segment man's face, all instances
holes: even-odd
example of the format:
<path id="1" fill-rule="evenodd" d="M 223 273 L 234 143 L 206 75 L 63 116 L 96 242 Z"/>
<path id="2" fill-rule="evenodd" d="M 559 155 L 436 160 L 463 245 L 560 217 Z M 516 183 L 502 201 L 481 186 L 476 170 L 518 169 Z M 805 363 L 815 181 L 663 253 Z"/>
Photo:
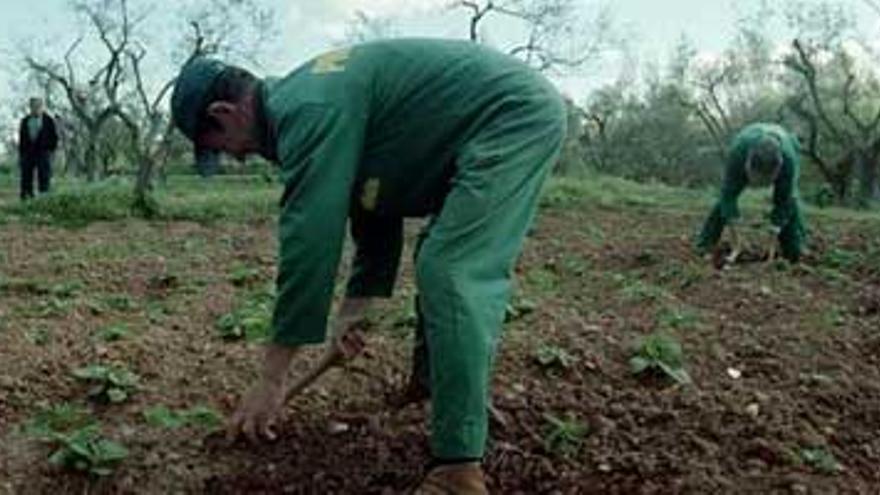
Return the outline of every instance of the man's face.
<path id="1" fill-rule="evenodd" d="M 43 103 L 42 99 L 36 98 L 31 98 L 29 101 L 29 107 L 31 115 L 36 116 L 40 116 L 43 112 Z"/>
<path id="2" fill-rule="evenodd" d="M 208 107 L 207 113 L 213 121 L 213 125 L 200 133 L 197 138 L 198 146 L 205 149 L 224 152 L 239 160 L 244 160 L 247 154 L 257 150 L 254 135 L 254 122 L 250 113 L 241 105 L 225 102 L 215 102 Z"/>

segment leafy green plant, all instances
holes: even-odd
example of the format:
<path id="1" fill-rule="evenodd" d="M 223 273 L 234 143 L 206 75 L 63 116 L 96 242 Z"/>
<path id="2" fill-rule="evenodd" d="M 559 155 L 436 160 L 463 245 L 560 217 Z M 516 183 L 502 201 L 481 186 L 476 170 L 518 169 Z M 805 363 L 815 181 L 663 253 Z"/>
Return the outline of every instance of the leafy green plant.
<path id="1" fill-rule="evenodd" d="M 577 362 L 577 358 L 569 353 L 566 349 L 554 345 L 542 344 L 535 350 L 534 358 L 536 363 L 547 371 L 561 371 L 571 368 Z"/>
<path id="2" fill-rule="evenodd" d="M 670 336 L 655 333 L 646 337 L 638 344 L 635 354 L 630 360 L 630 368 L 634 374 L 640 374 L 651 371 L 659 372 L 681 384 L 691 383 L 691 378 L 683 366 L 683 354 L 681 346 L 677 340 Z"/>
<path id="3" fill-rule="evenodd" d="M 569 414 L 564 418 L 560 418 L 546 412 L 543 416 L 546 422 L 545 429 L 545 433 L 543 438 L 545 447 L 548 451 L 556 453 L 565 457 L 575 454 L 580 447 L 589 430 L 588 426 L 583 424 L 576 418 Z"/>
<path id="4" fill-rule="evenodd" d="M 95 424 L 76 430 L 71 433 L 53 433 L 52 440 L 56 447 L 48 459 L 51 464 L 65 468 L 98 476 L 106 476 L 112 474 L 114 468 L 128 456 L 128 451 L 123 445 L 103 437 L 99 429 Z"/>
<path id="5" fill-rule="evenodd" d="M 124 323 L 115 323 L 102 328 L 96 334 L 97 338 L 105 342 L 114 342 L 122 339 L 128 336 L 130 333 L 129 327 Z"/>
<path id="6" fill-rule="evenodd" d="M 538 304 L 532 300 L 522 297 L 515 298 L 507 305 L 505 313 L 505 322 L 510 322 L 515 321 L 525 316 L 534 312 L 538 308 Z"/>
<path id="7" fill-rule="evenodd" d="M 92 365 L 76 369 L 72 373 L 74 377 L 92 384 L 92 388 L 88 392 L 89 397 L 103 402 L 116 403 L 124 402 L 136 390 L 139 378 L 135 373 L 123 368 L 99 365 Z"/>
<path id="8" fill-rule="evenodd" d="M 175 411 L 170 409 L 165 406 L 156 406 L 143 411 L 143 415 L 147 423 L 153 426 L 169 429 L 176 429 L 185 426 L 194 426 L 206 429 L 212 431 L 217 429 L 223 424 L 223 417 L 215 410 L 206 406 L 197 406 L 190 409 Z"/>
<path id="9" fill-rule="evenodd" d="M 801 450 L 801 457 L 805 463 L 809 465 L 818 471 L 827 474 L 835 474 L 843 471 L 843 466 L 839 463 L 831 452 L 824 448 L 810 448 Z"/>

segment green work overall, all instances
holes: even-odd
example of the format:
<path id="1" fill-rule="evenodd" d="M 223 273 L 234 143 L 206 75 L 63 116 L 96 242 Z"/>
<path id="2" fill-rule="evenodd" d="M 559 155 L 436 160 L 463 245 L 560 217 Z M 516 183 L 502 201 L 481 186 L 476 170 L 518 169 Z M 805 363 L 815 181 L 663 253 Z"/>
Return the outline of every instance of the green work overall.
<path id="1" fill-rule="evenodd" d="M 774 135 L 781 144 L 782 167 L 773 184 L 773 206 L 770 215 L 771 224 L 780 229 L 778 237 L 782 255 L 789 260 L 796 261 L 800 257 L 806 235 L 804 223 L 797 196 L 797 187 L 800 165 L 799 145 L 797 139 L 780 126 L 774 124 L 756 123 L 743 128 L 733 139 L 729 152 L 719 199 L 709 215 L 697 240 L 697 248 L 702 251 L 708 251 L 718 242 L 726 225 L 739 217 L 738 199 L 743 190 L 749 185 L 746 163 L 750 152 L 757 143 L 768 134 Z"/>
<path id="2" fill-rule="evenodd" d="M 566 111 L 558 92 L 540 75 L 514 59 L 469 42 L 412 39 L 370 43 L 321 55 L 282 79 L 265 82 L 261 100 L 270 146 L 276 150 L 285 188 L 280 219 L 280 254 L 277 303 L 273 320 L 274 342 L 290 346 L 323 342 L 347 220 L 357 249 L 347 289 L 348 297 L 388 297 L 393 290 L 403 241 L 403 217 L 433 216 L 416 259 L 416 278 L 429 352 L 432 401 L 432 451 L 440 459 L 480 458 L 485 448 L 491 365 L 510 289 L 510 276 L 535 212 L 540 188 L 559 153 L 566 131 Z"/>

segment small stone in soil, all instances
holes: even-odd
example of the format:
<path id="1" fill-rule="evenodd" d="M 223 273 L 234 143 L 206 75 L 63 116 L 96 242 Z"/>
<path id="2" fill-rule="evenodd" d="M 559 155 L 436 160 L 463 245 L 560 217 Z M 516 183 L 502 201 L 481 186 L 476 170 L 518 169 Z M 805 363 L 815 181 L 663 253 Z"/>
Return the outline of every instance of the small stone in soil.
<path id="1" fill-rule="evenodd" d="M 335 421 L 331 421 L 328 425 L 327 430 L 330 435 L 339 435 L 347 432 L 350 430 L 350 426 L 347 423 Z"/>

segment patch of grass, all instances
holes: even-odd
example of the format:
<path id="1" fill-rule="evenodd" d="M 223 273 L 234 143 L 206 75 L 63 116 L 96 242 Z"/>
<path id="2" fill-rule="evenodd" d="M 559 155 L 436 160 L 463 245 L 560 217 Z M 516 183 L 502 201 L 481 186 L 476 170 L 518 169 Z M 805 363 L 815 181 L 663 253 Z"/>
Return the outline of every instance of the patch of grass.
<path id="1" fill-rule="evenodd" d="M 833 454 L 828 450 L 824 448 L 809 448 L 801 450 L 801 457 L 805 463 L 814 469 L 824 474 L 836 474 L 843 471 L 843 466 L 838 462 Z"/>
<path id="2" fill-rule="evenodd" d="M 674 264 L 660 271 L 659 282 L 664 285 L 671 286 L 681 289 L 684 289 L 700 281 L 703 277 L 703 271 L 699 265 L 695 264 Z"/>
<path id="3" fill-rule="evenodd" d="M 235 309 L 228 313 L 223 315 L 217 320 L 216 325 L 221 337 L 226 340 L 245 340 L 251 342 L 258 342 L 263 341 L 269 336 L 271 328 L 272 308 L 274 301 L 274 296 L 271 290 L 257 290 L 249 293 L 237 303 Z"/>
<path id="4" fill-rule="evenodd" d="M 847 309 L 838 305 L 832 305 L 822 313 L 823 326 L 827 328 L 838 328 L 844 326 L 847 321 Z"/>
<path id="5" fill-rule="evenodd" d="M 672 337 L 664 334 L 654 333 L 643 338 L 636 347 L 635 354 L 629 361 L 632 373 L 637 375 L 647 372 L 658 372 L 681 384 L 691 383 L 691 378 L 683 366 L 683 352 L 680 343 Z"/>
<path id="6" fill-rule="evenodd" d="M 94 424 L 95 420 L 91 415 L 89 410 L 82 406 L 67 402 L 46 406 L 36 413 L 22 428 L 22 432 L 27 435 L 42 440 L 50 440 L 54 434 L 71 432 Z"/>
<path id="7" fill-rule="evenodd" d="M 138 306 L 132 298 L 125 294 L 110 294 L 112 295 L 105 296 L 102 301 L 105 307 L 115 311 L 124 312 L 135 310 Z"/>
<path id="8" fill-rule="evenodd" d="M 177 429 L 186 426 L 192 426 L 211 431 L 219 429 L 223 423 L 223 419 L 221 414 L 212 408 L 201 405 L 188 409 L 175 411 L 170 409 L 165 406 L 156 406 L 143 411 L 143 415 L 147 423 L 155 427 L 170 429 Z"/>
<path id="9" fill-rule="evenodd" d="M 546 412 L 543 416 L 545 421 L 544 446 L 548 451 L 564 457 L 568 457 L 577 453 L 581 446 L 585 436 L 589 433 L 589 428 L 572 415 L 568 414 L 565 418 L 561 418 Z"/>
<path id="10" fill-rule="evenodd" d="M 77 295 L 84 287 L 83 283 L 79 281 L 68 281 L 66 282 L 58 283 L 51 286 L 49 290 L 49 293 L 58 298 L 71 298 Z"/>
<path id="11" fill-rule="evenodd" d="M 826 267 L 838 270 L 850 270 L 859 265 L 861 262 L 862 255 L 857 252 L 839 248 L 833 248 L 826 252 L 821 259 L 821 264 Z"/>
<path id="12" fill-rule="evenodd" d="M 117 220 L 133 216 L 132 206 L 134 198 L 133 189 L 127 182 L 107 181 L 99 183 L 67 183 L 49 195 L 44 195 L 27 202 L 18 202 L 7 205 L 3 209 L 6 213 L 23 217 L 28 223 L 51 224 L 69 227 L 81 227 L 95 221 Z"/>
<path id="13" fill-rule="evenodd" d="M 50 293 L 50 287 L 47 282 L 40 280 L 27 279 L 9 278 L 0 276 L 0 293 L 4 293 L 29 295 L 45 295 Z"/>
<path id="14" fill-rule="evenodd" d="M 685 307 L 663 307 L 657 317 L 657 322 L 659 327 L 665 329 L 680 329 L 693 328 L 698 326 L 700 322 L 699 314 L 693 309 Z"/>
<path id="15" fill-rule="evenodd" d="M 249 286 L 260 281 L 261 275 L 260 270 L 257 268 L 244 265 L 236 265 L 233 269 L 228 278 L 231 283 L 236 286 L 239 287 Z"/>
<path id="16" fill-rule="evenodd" d="M 131 371 L 121 367 L 98 365 L 90 365 L 85 367 L 75 369 L 72 373 L 75 378 L 93 384 L 88 393 L 89 397 L 104 403 L 120 403 L 126 401 L 137 388 L 139 377 Z"/>
<path id="17" fill-rule="evenodd" d="M 105 342 L 113 342 L 118 341 L 126 337 L 130 334 L 130 330 L 127 324 L 123 323 L 116 323 L 114 324 L 108 325 L 98 330 L 95 336 L 99 339 Z"/>
<path id="18" fill-rule="evenodd" d="M 28 223 L 46 224 L 77 228 L 99 221 L 118 221 L 133 218 L 147 218 L 161 220 L 193 221 L 203 223 L 226 221 L 268 220 L 277 215 L 277 202 L 281 192 L 279 183 L 258 175 L 250 176 L 241 176 L 216 177 L 208 180 L 186 176 L 172 176 L 165 187 L 157 189 L 148 199 L 147 204 L 137 205 L 133 192 L 134 186 L 130 180 L 117 178 L 91 183 L 74 180 L 58 180 L 56 190 L 50 195 L 42 196 L 26 203 L 10 202 L 0 208 L 0 219 L 17 218 Z"/>
<path id="19" fill-rule="evenodd" d="M 47 318 L 60 317 L 66 315 L 71 308 L 72 303 L 68 300 L 54 296 L 40 298 L 27 312 L 31 315 L 40 318 Z"/>
<path id="20" fill-rule="evenodd" d="M 38 346 L 46 345 L 51 340 L 52 332 L 48 327 L 42 326 L 36 326 L 25 331 L 25 338 L 32 344 Z"/>
<path id="21" fill-rule="evenodd" d="M 642 281 L 638 279 L 628 279 L 627 277 L 624 281 L 621 291 L 622 296 L 626 301 L 633 302 L 645 302 L 658 301 L 663 299 L 667 296 L 667 292 L 663 288 Z"/>

